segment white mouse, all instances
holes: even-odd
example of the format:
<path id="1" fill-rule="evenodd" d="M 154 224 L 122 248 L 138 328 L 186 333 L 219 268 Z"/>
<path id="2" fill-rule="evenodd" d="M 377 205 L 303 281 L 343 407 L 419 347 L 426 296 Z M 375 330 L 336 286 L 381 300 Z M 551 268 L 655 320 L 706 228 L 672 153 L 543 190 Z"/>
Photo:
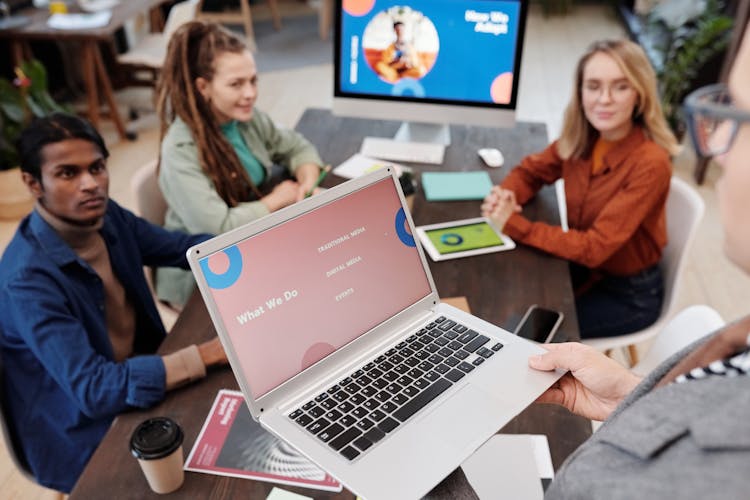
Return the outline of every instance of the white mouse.
<path id="1" fill-rule="evenodd" d="M 501 167 L 504 163 L 504 159 L 501 151 L 497 149 L 493 148 L 483 148 L 478 150 L 478 154 L 482 159 L 487 166 L 494 168 Z"/>

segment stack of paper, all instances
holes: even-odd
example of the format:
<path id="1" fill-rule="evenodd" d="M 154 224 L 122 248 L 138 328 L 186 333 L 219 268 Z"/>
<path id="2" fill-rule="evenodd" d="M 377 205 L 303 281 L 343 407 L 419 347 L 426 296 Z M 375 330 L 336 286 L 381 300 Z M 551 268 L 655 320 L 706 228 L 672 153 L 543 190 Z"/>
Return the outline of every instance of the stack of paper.
<path id="1" fill-rule="evenodd" d="M 57 13 L 50 16 L 47 22 L 48 26 L 55 29 L 66 30 L 75 30 L 101 28 L 107 25 L 111 19 L 112 13 L 109 9 L 93 13 Z"/>
<path id="2" fill-rule="evenodd" d="M 388 161 L 371 158 L 358 153 L 348 159 L 333 170 L 333 173 L 341 177 L 352 179 L 385 167 L 392 167 L 395 169 L 397 176 L 401 176 L 402 172 L 412 170 L 407 167 L 394 163 Z"/>

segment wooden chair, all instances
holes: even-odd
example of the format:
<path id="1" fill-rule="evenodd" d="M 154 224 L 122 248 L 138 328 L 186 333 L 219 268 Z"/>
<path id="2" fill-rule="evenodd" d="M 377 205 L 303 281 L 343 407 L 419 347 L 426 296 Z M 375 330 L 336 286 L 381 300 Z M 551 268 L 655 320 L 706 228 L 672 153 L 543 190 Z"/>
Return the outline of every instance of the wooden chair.
<path id="1" fill-rule="evenodd" d="M 252 21 L 252 17 L 249 0 L 239 0 L 240 10 L 225 10 L 217 12 L 208 11 L 204 11 L 203 7 L 205 0 L 199 0 L 196 13 L 196 18 L 207 21 L 220 23 L 233 24 L 239 24 L 243 26 L 248 43 L 248 46 L 254 53 L 257 49 Z M 267 0 L 271 13 L 274 29 L 278 31 L 281 29 L 281 19 L 277 4 L 277 0 Z"/>
<path id="2" fill-rule="evenodd" d="M 142 39 L 134 46 L 124 53 L 117 56 L 118 66 L 128 75 L 126 84 L 154 86 L 166 56 L 169 39 L 175 30 L 185 23 L 194 19 L 198 0 L 185 0 L 172 6 L 165 23 L 162 32 L 149 34 Z M 147 71 L 151 77 L 145 80 L 136 78 L 136 74 L 140 71 Z"/>
<path id="3" fill-rule="evenodd" d="M 327 40 L 330 33 L 334 11 L 333 0 L 320 0 L 318 7 L 318 19 L 319 35 L 321 40 Z"/>

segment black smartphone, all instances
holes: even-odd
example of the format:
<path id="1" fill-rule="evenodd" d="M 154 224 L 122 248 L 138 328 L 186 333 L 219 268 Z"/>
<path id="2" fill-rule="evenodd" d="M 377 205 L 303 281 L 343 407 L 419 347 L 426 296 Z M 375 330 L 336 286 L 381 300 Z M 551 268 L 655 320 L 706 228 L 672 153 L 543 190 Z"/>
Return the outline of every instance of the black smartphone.
<path id="1" fill-rule="evenodd" d="M 528 309 L 518 325 L 514 333 L 519 336 L 540 343 L 549 343 L 562 322 L 564 317 L 563 313 L 553 310 L 540 307 L 535 304 Z"/>

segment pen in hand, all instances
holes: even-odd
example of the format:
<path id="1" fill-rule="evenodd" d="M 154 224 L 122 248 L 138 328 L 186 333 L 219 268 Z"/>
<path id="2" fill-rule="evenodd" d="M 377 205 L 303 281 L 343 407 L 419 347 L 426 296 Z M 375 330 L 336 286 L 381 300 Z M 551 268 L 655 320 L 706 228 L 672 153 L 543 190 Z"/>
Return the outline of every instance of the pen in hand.
<path id="1" fill-rule="evenodd" d="M 306 194 L 305 192 L 305 198 L 309 198 L 324 179 L 331 169 L 331 165 L 326 165 L 321 171 L 319 175 L 314 184 Z"/>

